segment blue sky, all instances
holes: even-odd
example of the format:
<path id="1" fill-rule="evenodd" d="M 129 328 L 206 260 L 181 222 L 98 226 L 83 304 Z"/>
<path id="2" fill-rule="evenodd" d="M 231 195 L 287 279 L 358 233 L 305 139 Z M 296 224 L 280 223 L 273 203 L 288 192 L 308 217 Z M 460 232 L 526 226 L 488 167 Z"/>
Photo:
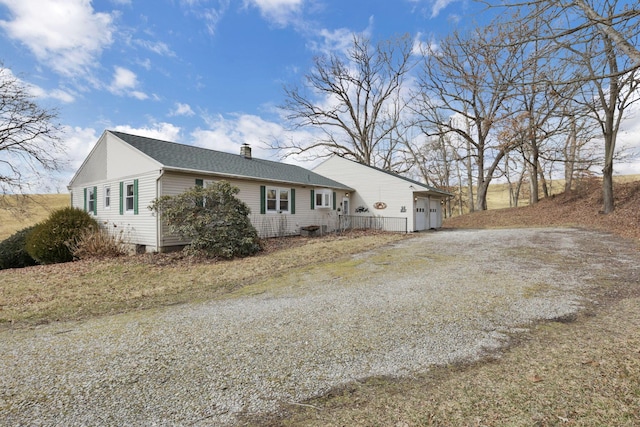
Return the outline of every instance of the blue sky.
<path id="1" fill-rule="evenodd" d="M 454 28 L 464 28 L 482 21 L 481 7 L 475 2 L 464 0 L 68 0 L 0 0 L 0 59 L 9 70 L 31 87 L 41 105 L 58 108 L 68 150 L 69 169 L 59 177 L 54 189 L 63 191 L 70 178 L 105 129 L 118 130 L 236 153 L 243 142 L 250 143 L 258 157 L 277 159 L 277 154 L 261 147 L 273 138 L 304 138 L 313 136 L 303 129 L 289 134 L 277 106 L 284 101 L 283 84 L 298 84 L 310 67 L 314 56 L 347 47 L 353 33 L 365 33 L 375 41 L 407 33 L 418 43 L 435 42 Z"/>

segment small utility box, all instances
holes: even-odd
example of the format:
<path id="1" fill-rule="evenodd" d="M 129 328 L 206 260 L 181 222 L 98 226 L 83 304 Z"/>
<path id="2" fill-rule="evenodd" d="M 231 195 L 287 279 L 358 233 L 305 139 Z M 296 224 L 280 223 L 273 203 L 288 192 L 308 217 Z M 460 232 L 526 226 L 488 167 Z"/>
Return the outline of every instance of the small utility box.
<path id="1" fill-rule="evenodd" d="M 306 237 L 312 237 L 317 236 L 320 229 L 320 226 L 314 225 L 309 226 L 301 227 L 301 233 L 300 231 L 301 236 Z"/>

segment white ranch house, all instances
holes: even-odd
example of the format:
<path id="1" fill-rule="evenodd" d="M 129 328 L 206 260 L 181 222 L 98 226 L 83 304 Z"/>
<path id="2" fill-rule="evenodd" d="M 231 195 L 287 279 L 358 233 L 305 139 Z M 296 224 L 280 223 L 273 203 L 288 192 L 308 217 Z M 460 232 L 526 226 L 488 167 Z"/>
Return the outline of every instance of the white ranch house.
<path id="1" fill-rule="evenodd" d="M 138 251 L 161 252 L 188 244 L 169 231 L 158 216 L 148 208 L 154 199 L 166 195 L 177 195 L 194 186 L 205 186 L 217 180 L 225 180 L 239 188 L 238 198 L 251 207 L 250 219 L 261 237 L 269 237 L 300 234 L 306 227 L 318 226 L 322 233 L 347 228 L 377 228 L 391 231 L 408 232 L 440 227 L 442 220 L 440 200 L 449 194 L 399 176 L 335 156 L 325 161 L 312 171 L 299 166 L 253 158 L 249 145 L 242 145 L 239 155 L 107 130 L 102 135 L 69 184 L 72 205 L 90 212 L 99 222 L 120 235 Z"/>
<path id="2" fill-rule="evenodd" d="M 363 216 L 383 218 L 401 218 L 405 220 L 407 232 L 441 228 L 443 219 L 442 208 L 442 201 L 453 195 L 449 193 L 385 170 L 355 162 L 339 156 L 332 156 L 314 168 L 314 172 L 342 183 L 357 190 L 348 199 L 344 198 L 344 203 L 349 203 L 348 211 L 354 216 Z M 391 222 L 387 221 L 387 229 L 391 228 Z"/>
<path id="3" fill-rule="evenodd" d="M 338 217 L 336 202 L 338 196 L 353 192 L 352 188 L 298 166 L 252 158 L 249 146 L 244 145 L 238 155 L 112 131 L 105 131 L 68 185 L 72 206 L 87 210 L 101 223 L 118 232 L 139 251 L 163 251 L 189 243 L 169 232 L 157 215 L 147 208 L 155 198 L 165 195 L 176 195 L 196 185 L 204 185 L 217 180 L 225 180 L 240 189 L 238 197 L 250 207 L 252 222 L 262 237 L 299 234 L 302 227 L 316 225 L 330 231 L 337 227 Z"/>

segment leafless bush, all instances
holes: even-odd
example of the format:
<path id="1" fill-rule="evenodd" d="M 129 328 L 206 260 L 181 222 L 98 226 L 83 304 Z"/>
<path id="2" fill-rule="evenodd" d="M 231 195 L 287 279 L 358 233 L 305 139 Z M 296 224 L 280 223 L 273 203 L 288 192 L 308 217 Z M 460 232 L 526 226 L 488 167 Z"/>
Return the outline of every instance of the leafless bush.
<path id="1" fill-rule="evenodd" d="M 77 259 L 102 258 L 109 258 L 121 256 L 127 253 L 125 245 L 121 235 L 115 235 L 104 229 L 102 228 L 95 230 L 85 230 L 75 244 L 70 247 L 73 256 Z"/>

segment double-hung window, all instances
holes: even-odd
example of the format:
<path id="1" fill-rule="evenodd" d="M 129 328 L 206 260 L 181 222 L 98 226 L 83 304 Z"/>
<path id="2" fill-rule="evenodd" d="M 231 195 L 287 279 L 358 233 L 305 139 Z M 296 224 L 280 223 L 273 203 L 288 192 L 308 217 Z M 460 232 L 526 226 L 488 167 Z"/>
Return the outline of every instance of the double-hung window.
<path id="1" fill-rule="evenodd" d="M 91 187 L 87 189 L 87 211 L 95 214 L 96 210 L 96 187 Z"/>
<path id="2" fill-rule="evenodd" d="M 105 209 L 109 209 L 110 207 L 111 195 L 110 186 L 105 186 L 104 189 L 104 207 Z"/>
<path id="3" fill-rule="evenodd" d="M 126 183 L 125 186 L 125 208 L 127 212 L 133 212 L 135 207 L 135 192 L 134 183 Z"/>
<path id="4" fill-rule="evenodd" d="M 266 190 L 266 211 L 273 213 L 289 213 L 290 209 L 290 190 L 282 188 L 268 187 Z"/>
<path id="5" fill-rule="evenodd" d="M 134 179 L 133 181 L 125 182 L 121 181 L 119 184 L 119 211 L 120 215 L 127 213 L 132 213 L 137 216 L 138 212 L 138 179 Z"/>

